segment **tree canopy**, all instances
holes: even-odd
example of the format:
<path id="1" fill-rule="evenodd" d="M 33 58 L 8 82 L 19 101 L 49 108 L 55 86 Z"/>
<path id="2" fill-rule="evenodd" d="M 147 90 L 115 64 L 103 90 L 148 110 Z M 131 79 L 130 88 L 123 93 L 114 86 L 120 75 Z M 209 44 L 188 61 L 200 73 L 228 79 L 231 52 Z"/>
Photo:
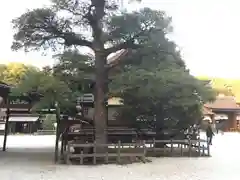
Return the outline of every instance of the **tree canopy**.
<path id="1" fill-rule="evenodd" d="M 66 100 L 65 95 L 67 89 L 78 89 L 75 84 L 83 80 L 86 75 L 94 79 L 94 88 L 95 102 L 94 120 L 96 140 L 98 143 L 106 142 L 107 113 L 105 103 L 108 94 L 115 94 L 123 97 L 125 101 L 125 105 L 133 108 L 136 113 L 138 111 L 144 114 L 149 114 L 150 110 L 156 113 L 160 106 L 161 111 L 167 112 L 166 108 L 178 107 L 181 111 L 197 106 L 205 100 L 204 94 L 207 90 L 202 87 L 200 82 L 191 76 L 189 74 L 182 59 L 175 43 L 168 39 L 167 35 L 172 32 L 171 19 L 165 12 L 145 8 L 139 11 L 129 13 L 120 11 L 115 1 L 107 0 L 91 0 L 87 1 L 79 0 L 52 0 L 51 7 L 34 9 L 23 14 L 19 17 L 13 20 L 15 32 L 12 47 L 13 50 L 25 49 L 25 51 L 38 50 L 45 50 L 50 48 L 57 52 L 65 48 L 66 52 L 59 56 L 60 60 L 58 64 L 54 67 L 50 80 L 46 80 L 42 75 L 36 75 L 42 79 L 39 83 L 47 81 L 44 90 L 49 89 L 47 97 L 56 97 L 50 84 L 54 85 L 54 92 L 63 96 L 62 100 Z M 113 67 L 109 67 L 107 58 L 112 54 L 125 49 L 129 53 L 125 58 L 117 59 Z M 71 49 L 79 49 L 79 47 L 86 47 L 91 49 L 93 53 L 93 58 L 79 53 Z M 50 72 L 50 68 L 45 68 L 45 73 Z M 113 83 L 108 87 L 109 81 Z M 65 89 L 63 93 L 61 89 Z M 142 107 L 138 107 L 141 103 Z"/>

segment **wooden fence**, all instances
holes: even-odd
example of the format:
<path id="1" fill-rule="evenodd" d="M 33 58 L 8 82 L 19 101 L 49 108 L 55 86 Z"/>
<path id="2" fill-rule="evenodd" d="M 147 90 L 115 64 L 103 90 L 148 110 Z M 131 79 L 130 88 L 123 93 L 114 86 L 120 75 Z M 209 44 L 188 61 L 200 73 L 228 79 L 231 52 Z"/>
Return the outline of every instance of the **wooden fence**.
<path id="1" fill-rule="evenodd" d="M 172 140 L 159 140 L 147 141 L 146 143 L 150 145 L 147 148 L 147 152 L 153 152 L 153 154 L 155 154 L 160 151 L 161 152 L 163 152 L 163 155 L 169 154 L 167 155 L 174 156 L 175 154 L 179 154 L 181 156 L 186 156 L 186 152 L 190 158 L 193 154 L 194 152 L 194 156 L 210 156 L 210 147 L 206 140 L 199 139 L 195 140 L 176 140 L 170 139 Z M 158 144 L 164 144 L 164 145 L 159 147 Z"/>
<path id="2" fill-rule="evenodd" d="M 71 159 L 79 159 L 80 165 L 84 164 L 84 159 L 87 158 L 92 158 L 92 163 L 95 164 L 97 163 L 97 158 L 104 158 L 105 163 L 109 163 L 109 159 L 112 158 L 116 160 L 116 162 L 120 164 L 123 157 L 132 159 L 135 158 L 139 158 L 144 164 L 146 161 L 146 150 L 145 142 L 141 143 L 122 143 L 119 140 L 117 144 L 100 144 L 92 143 L 86 144 L 68 143 L 67 152 L 66 150 L 65 157 L 65 161 L 67 164 L 71 164 Z M 73 153 L 71 152 L 71 148 L 77 148 L 81 149 L 79 153 Z M 97 148 L 105 148 L 105 149 L 104 153 L 97 153 Z M 92 153 L 86 152 L 85 154 L 84 149 L 88 149 L 92 148 L 93 152 Z"/>
<path id="3" fill-rule="evenodd" d="M 81 165 L 84 164 L 84 158 L 92 158 L 92 163 L 95 164 L 97 163 L 97 158 L 104 158 L 105 163 L 109 163 L 109 159 L 115 159 L 116 163 L 121 163 L 121 158 L 125 157 L 130 159 L 137 158 L 144 162 L 145 164 L 146 160 L 146 156 L 153 156 L 159 153 L 159 152 L 163 152 L 163 156 L 169 155 L 173 156 L 177 154 L 182 157 L 188 155 L 189 157 L 194 156 L 210 156 L 210 147 L 206 140 L 197 139 L 199 140 L 160 140 L 144 141 L 137 143 L 122 143 L 119 140 L 117 144 L 100 144 L 92 143 L 84 144 L 72 143 L 68 143 L 66 151 L 64 154 L 64 159 L 67 164 L 71 164 L 71 160 L 77 160 Z M 80 149 L 79 153 L 72 153 L 70 148 L 76 148 Z M 105 148 L 104 153 L 97 153 L 97 148 Z M 89 149 L 92 148 L 92 152 L 86 151 L 86 149 Z"/>
<path id="4" fill-rule="evenodd" d="M 240 128 L 231 128 L 230 127 L 229 132 L 240 132 Z"/>
<path id="5" fill-rule="evenodd" d="M 54 130 L 36 130 L 38 131 L 34 134 L 39 135 L 53 135 L 57 132 Z"/>

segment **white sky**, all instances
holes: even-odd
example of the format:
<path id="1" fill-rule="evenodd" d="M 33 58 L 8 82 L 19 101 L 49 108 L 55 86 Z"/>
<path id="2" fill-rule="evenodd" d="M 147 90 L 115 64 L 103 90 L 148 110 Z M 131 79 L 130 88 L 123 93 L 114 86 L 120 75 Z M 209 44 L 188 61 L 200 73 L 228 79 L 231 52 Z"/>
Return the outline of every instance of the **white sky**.
<path id="1" fill-rule="evenodd" d="M 165 10 L 173 19 L 174 32 L 173 37 L 182 50 L 187 65 L 193 74 L 200 75 L 205 75 L 223 77 L 231 77 L 240 78 L 240 72 L 239 68 L 240 64 L 239 46 L 240 38 L 240 25 L 239 21 L 240 17 L 240 10 L 239 12 L 240 2 L 237 0 L 143 0 L 142 5 L 134 4 L 125 4 L 132 8 L 136 8 L 140 6 L 146 6 L 157 9 Z M 15 0 L 13 1 L 5 1 L 0 7 L 0 19 L 1 23 L 0 34 L 0 51 L 0 63 L 17 62 L 23 62 L 27 64 L 32 64 L 41 67 L 47 65 L 51 65 L 53 62 L 51 56 L 42 56 L 40 52 L 34 52 L 26 54 L 23 52 L 12 52 L 10 48 L 12 40 L 12 36 L 13 32 L 11 28 L 11 19 L 24 13 L 27 8 L 41 7 L 43 4 L 47 4 L 48 0 L 35 1 L 31 0 Z"/>

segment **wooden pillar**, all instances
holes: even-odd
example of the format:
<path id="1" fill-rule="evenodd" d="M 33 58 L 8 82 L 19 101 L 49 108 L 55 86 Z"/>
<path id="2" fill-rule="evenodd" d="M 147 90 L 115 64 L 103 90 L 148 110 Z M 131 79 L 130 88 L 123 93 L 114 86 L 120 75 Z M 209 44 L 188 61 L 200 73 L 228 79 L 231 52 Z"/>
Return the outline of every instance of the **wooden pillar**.
<path id="1" fill-rule="evenodd" d="M 67 122 L 68 118 L 68 116 L 64 116 L 62 120 L 62 123 L 59 125 L 61 125 L 60 128 L 60 134 L 62 135 L 61 138 L 61 146 L 60 155 L 61 159 L 64 159 L 64 152 L 68 151 L 67 150 L 68 137 L 69 127 Z"/>
<path id="2" fill-rule="evenodd" d="M 233 112 L 232 125 L 234 129 L 237 129 L 237 113 L 235 112 Z"/>
<path id="3" fill-rule="evenodd" d="M 65 147 L 64 149 L 65 145 L 65 142 L 64 133 L 62 133 L 61 142 L 61 148 L 60 153 L 61 159 L 63 159 L 64 153 Z"/>
<path id="4" fill-rule="evenodd" d="M 236 125 L 236 116 L 235 112 L 231 112 L 229 113 L 228 114 L 228 121 L 227 119 L 228 123 L 228 130 L 237 128 L 235 127 Z"/>
<path id="5" fill-rule="evenodd" d="M 58 155 L 59 157 L 58 153 L 59 149 L 58 144 L 59 146 L 60 131 L 60 111 L 58 103 L 56 102 L 55 106 L 56 110 L 56 118 L 57 122 L 56 133 L 55 150 L 55 154 L 54 158 L 55 164 L 58 160 Z"/>
<path id="6" fill-rule="evenodd" d="M 32 122 L 28 122 L 28 134 L 32 134 Z"/>
<path id="7" fill-rule="evenodd" d="M 7 98 L 7 104 L 6 102 L 7 106 L 6 118 L 5 127 L 4 137 L 3 146 L 3 151 L 6 151 L 7 138 L 9 126 L 9 121 L 10 111 L 9 104 L 10 106 L 9 98 Z"/>
<path id="8" fill-rule="evenodd" d="M 60 135 L 59 130 L 59 122 L 57 122 L 56 136 L 55 147 L 55 154 L 54 161 L 57 162 L 58 160 L 58 156 L 59 146 L 58 148 L 59 143 L 59 139 Z"/>

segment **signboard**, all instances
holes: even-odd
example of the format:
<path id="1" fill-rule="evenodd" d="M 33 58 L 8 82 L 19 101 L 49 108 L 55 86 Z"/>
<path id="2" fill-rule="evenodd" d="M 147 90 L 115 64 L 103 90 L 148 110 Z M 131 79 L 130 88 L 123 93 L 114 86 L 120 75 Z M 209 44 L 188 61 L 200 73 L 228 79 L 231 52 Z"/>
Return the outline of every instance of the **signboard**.
<path id="1" fill-rule="evenodd" d="M 85 94 L 77 98 L 77 101 L 81 103 L 93 103 L 94 101 L 94 95 L 91 93 L 87 93 L 89 94 Z"/>
<path id="2" fill-rule="evenodd" d="M 27 102 L 29 101 L 18 99 L 14 100 L 10 100 L 10 105 L 28 105 L 31 103 Z"/>
<path id="3" fill-rule="evenodd" d="M 32 107 L 32 103 L 30 102 L 29 97 L 23 96 L 17 97 L 13 97 L 11 96 L 9 100 L 9 105 L 10 111 L 25 112 L 29 112 Z"/>

